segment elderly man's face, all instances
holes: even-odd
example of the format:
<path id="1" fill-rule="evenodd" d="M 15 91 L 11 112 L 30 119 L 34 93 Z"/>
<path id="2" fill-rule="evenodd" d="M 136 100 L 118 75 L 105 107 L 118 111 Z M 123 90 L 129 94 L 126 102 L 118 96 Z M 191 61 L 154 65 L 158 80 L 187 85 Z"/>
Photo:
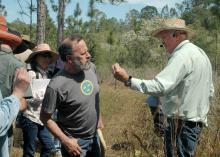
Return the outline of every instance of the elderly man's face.
<path id="1" fill-rule="evenodd" d="M 88 49 L 84 40 L 82 40 L 80 41 L 74 45 L 73 54 L 73 63 L 76 69 L 77 68 L 78 70 L 82 70 L 87 69 L 90 67 L 90 62 L 91 56 L 89 52 L 88 53 Z"/>
<path id="2" fill-rule="evenodd" d="M 173 35 L 175 31 L 174 30 L 170 30 L 168 31 L 163 31 L 158 34 L 158 37 L 161 41 L 165 48 L 167 52 L 171 54 L 177 45 L 177 40 L 175 36 L 173 36 Z"/>

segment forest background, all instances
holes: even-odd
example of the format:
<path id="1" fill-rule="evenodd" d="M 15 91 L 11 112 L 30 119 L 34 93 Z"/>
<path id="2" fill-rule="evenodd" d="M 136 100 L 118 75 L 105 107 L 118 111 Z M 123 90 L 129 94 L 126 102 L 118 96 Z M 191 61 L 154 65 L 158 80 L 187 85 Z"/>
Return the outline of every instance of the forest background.
<path id="1" fill-rule="evenodd" d="M 180 3 L 176 3 L 175 7 L 171 8 L 166 4 L 160 11 L 154 6 L 148 5 L 144 7 L 140 11 L 133 9 L 127 12 L 125 19 L 107 18 L 106 13 L 95 8 L 95 3 L 110 3 L 119 7 L 121 3 L 127 3 L 123 0 L 111 0 L 107 1 L 97 0 L 88 0 L 89 8 L 81 8 L 79 3 L 74 6 L 72 15 L 65 17 L 65 7 L 69 4 L 71 0 L 50 0 L 49 6 L 45 4 L 45 0 L 37 0 L 37 6 L 33 5 L 32 0 L 27 0 L 27 6 L 21 6 L 25 10 L 20 10 L 19 14 L 28 14 L 31 21 L 27 24 L 18 19 L 8 23 L 9 27 L 16 29 L 23 34 L 30 35 L 32 41 L 36 43 L 46 42 L 56 51 L 64 37 L 73 33 L 81 33 L 85 38 L 92 56 L 92 61 L 96 64 L 102 84 L 101 89 L 102 112 L 106 126 L 105 136 L 107 137 L 107 144 L 109 148 L 107 152 L 107 156 L 163 156 L 163 151 L 162 140 L 153 133 L 152 123 L 149 110 L 144 103 L 146 96 L 127 90 L 119 83 L 114 80 L 111 74 L 111 65 L 116 62 L 120 63 L 123 67 L 127 68 L 130 74 L 136 77 L 147 79 L 153 78 L 158 71 L 166 64 L 167 56 L 164 49 L 160 47 L 160 42 L 156 39 L 150 36 L 150 32 L 157 27 L 159 19 L 164 18 L 181 18 L 185 20 L 188 27 L 195 31 L 191 41 L 200 47 L 205 50 L 211 61 L 213 68 L 213 75 L 215 86 L 215 95 L 209 115 L 210 123 L 209 127 L 203 132 L 196 156 L 203 157 L 209 157 L 220 156 L 220 135 L 219 106 L 220 92 L 218 79 L 220 71 L 220 34 L 220 0 L 184 0 Z M 48 12 L 48 7 L 52 7 L 54 12 L 57 13 L 57 21 L 52 20 Z M 7 10 L 0 0 L 0 14 L 7 16 Z M 83 21 L 81 17 L 82 11 L 87 11 L 89 21 Z M 37 13 L 37 23 L 33 23 L 32 15 Z"/>
<path id="2" fill-rule="evenodd" d="M 87 13 L 89 20 L 87 21 L 83 21 L 81 15 L 83 10 L 78 2 L 73 8 L 72 14 L 65 18 L 65 9 L 72 0 L 50 0 L 49 6 L 45 4 L 44 0 L 37 0 L 37 6 L 34 5 L 33 0 L 27 0 L 26 6 L 21 6 L 21 10 L 16 12 L 21 15 L 28 15 L 30 18 L 29 24 L 22 22 L 20 18 L 9 23 L 9 27 L 15 28 L 23 34 L 30 35 L 32 41 L 36 43 L 45 42 L 49 44 L 55 51 L 63 39 L 67 35 L 74 33 L 79 33 L 83 35 L 87 41 L 92 58 L 96 65 L 104 69 L 116 61 L 127 67 L 137 69 L 137 68 L 154 67 L 159 67 L 165 63 L 166 54 L 164 49 L 160 47 L 160 42 L 156 39 L 150 36 L 150 32 L 158 26 L 158 19 L 163 18 L 181 18 L 185 20 L 187 25 L 194 31 L 194 35 L 191 40 L 197 45 L 203 48 L 210 58 L 214 70 L 218 72 L 219 58 L 219 41 L 220 15 L 219 0 L 184 0 L 180 3 L 176 3 L 174 8 L 169 8 L 168 4 L 159 11 L 156 7 L 148 5 L 144 7 L 140 11 L 133 9 L 127 12 L 125 19 L 107 18 L 106 13 L 95 8 L 95 3 L 107 3 L 106 0 L 88 0 L 89 6 L 88 8 L 83 8 Z M 57 21 L 55 21 L 49 16 L 48 7 L 52 7 L 53 11 L 57 13 Z M 1 0 L 0 1 L 0 13 L 7 16 L 7 12 Z M 123 0 L 109 0 L 109 2 L 120 7 L 120 3 L 127 3 Z M 33 23 L 33 14 L 37 14 L 37 23 Z M 101 73 L 102 80 L 106 79 L 107 75 Z"/>

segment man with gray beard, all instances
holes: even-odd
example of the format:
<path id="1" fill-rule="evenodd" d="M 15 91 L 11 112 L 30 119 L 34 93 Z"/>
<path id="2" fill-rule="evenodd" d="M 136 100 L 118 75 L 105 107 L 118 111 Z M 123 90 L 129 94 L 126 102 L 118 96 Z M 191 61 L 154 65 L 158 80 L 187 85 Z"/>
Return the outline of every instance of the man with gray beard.
<path id="1" fill-rule="evenodd" d="M 59 48 L 59 53 L 61 58 L 64 63 L 64 69 L 58 72 L 50 82 L 46 90 L 45 96 L 43 101 L 41 113 L 41 120 L 48 128 L 54 136 L 58 138 L 61 142 L 62 146 L 61 147 L 62 157 L 100 157 L 100 150 L 97 133 L 97 130 L 100 112 L 99 107 L 99 86 L 95 66 L 90 61 L 91 56 L 89 52 L 85 42 L 80 35 L 73 35 L 66 38 L 63 42 Z M 51 117 L 56 108 L 58 112 L 57 121 L 56 123 Z"/>

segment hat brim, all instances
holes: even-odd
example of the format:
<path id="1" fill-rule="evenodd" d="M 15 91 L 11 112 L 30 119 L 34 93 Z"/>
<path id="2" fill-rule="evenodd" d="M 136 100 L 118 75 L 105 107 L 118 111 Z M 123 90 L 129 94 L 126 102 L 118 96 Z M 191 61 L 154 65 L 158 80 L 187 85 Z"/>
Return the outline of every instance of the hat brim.
<path id="1" fill-rule="evenodd" d="M 58 54 L 53 51 L 46 50 L 44 51 L 36 51 L 30 54 L 26 61 L 24 62 L 29 63 L 33 60 L 31 59 L 34 59 L 37 54 L 49 52 L 51 55 L 52 56 L 50 64 L 54 63 L 58 58 Z"/>
<path id="2" fill-rule="evenodd" d="M 177 30 L 184 31 L 188 34 L 187 35 L 191 37 L 192 35 L 193 37 L 193 33 L 194 34 L 192 30 L 188 28 L 184 28 L 172 27 L 173 28 L 167 27 L 162 27 L 164 28 L 160 28 L 155 30 L 151 32 L 151 36 L 156 37 L 158 37 L 159 33 L 163 31 L 173 30 Z"/>
<path id="3" fill-rule="evenodd" d="M 29 49 L 32 49 L 37 45 L 27 40 L 24 40 L 23 38 L 23 42 L 28 45 Z"/>
<path id="4" fill-rule="evenodd" d="M 35 44 L 31 42 L 26 40 L 22 40 L 21 44 L 18 46 L 17 47 L 13 52 L 14 54 L 18 54 L 22 53 L 28 49 L 30 49 L 30 50 L 34 48 L 35 46 Z"/>
<path id="5" fill-rule="evenodd" d="M 28 56 L 33 52 L 29 49 L 27 49 L 27 50 L 21 53 L 17 54 L 15 54 L 15 57 L 19 59 L 20 61 L 25 62 L 26 59 L 27 61 Z"/>
<path id="6" fill-rule="evenodd" d="M 0 40 L 4 42 L 4 43 L 9 45 L 10 46 L 17 46 L 21 44 L 22 40 L 21 38 L 13 34 L 6 32 L 0 31 Z"/>

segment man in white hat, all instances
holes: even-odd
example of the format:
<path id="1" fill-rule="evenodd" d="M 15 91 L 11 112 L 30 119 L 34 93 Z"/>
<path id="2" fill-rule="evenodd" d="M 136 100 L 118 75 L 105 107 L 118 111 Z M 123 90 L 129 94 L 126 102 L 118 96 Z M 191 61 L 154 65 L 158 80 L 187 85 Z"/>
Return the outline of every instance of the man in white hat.
<path id="1" fill-rule="evenodd" d="M 168 19 L 161 21 L 162 26 L 158 29 L 152 32 L 152 35 L 160 39 L 167 52 L 169 53 L 168 63 L 162 71 L 151 80 L 144 80 L 135 78 L 128 75 L 126 71 L 117 64 L 112 65 L 113 74 L 115 78 L 123 82 L 132 89 L 140 91 L 140 92 L 152 95 L 161 96 L 163 100 L 162 110 L 167 119 L 167 125 L 165 131 L 165 152 L 166 156 L 171 157 L 178 155 L 180 157 L 190 157 L 194 156 L 197 142 L 202 129 L 204 125 L 207 125 L 207 114 L 209 110 L 209 103 L 210 97 L 212 97 L 214 93 L 212 78 L 212 68 L 209 59 L 203 50 L 192 43 L 188 40 L 188 36 L 192 34 L 190 30 L 185 25 L 185 21 L 181 19 Z"/>

